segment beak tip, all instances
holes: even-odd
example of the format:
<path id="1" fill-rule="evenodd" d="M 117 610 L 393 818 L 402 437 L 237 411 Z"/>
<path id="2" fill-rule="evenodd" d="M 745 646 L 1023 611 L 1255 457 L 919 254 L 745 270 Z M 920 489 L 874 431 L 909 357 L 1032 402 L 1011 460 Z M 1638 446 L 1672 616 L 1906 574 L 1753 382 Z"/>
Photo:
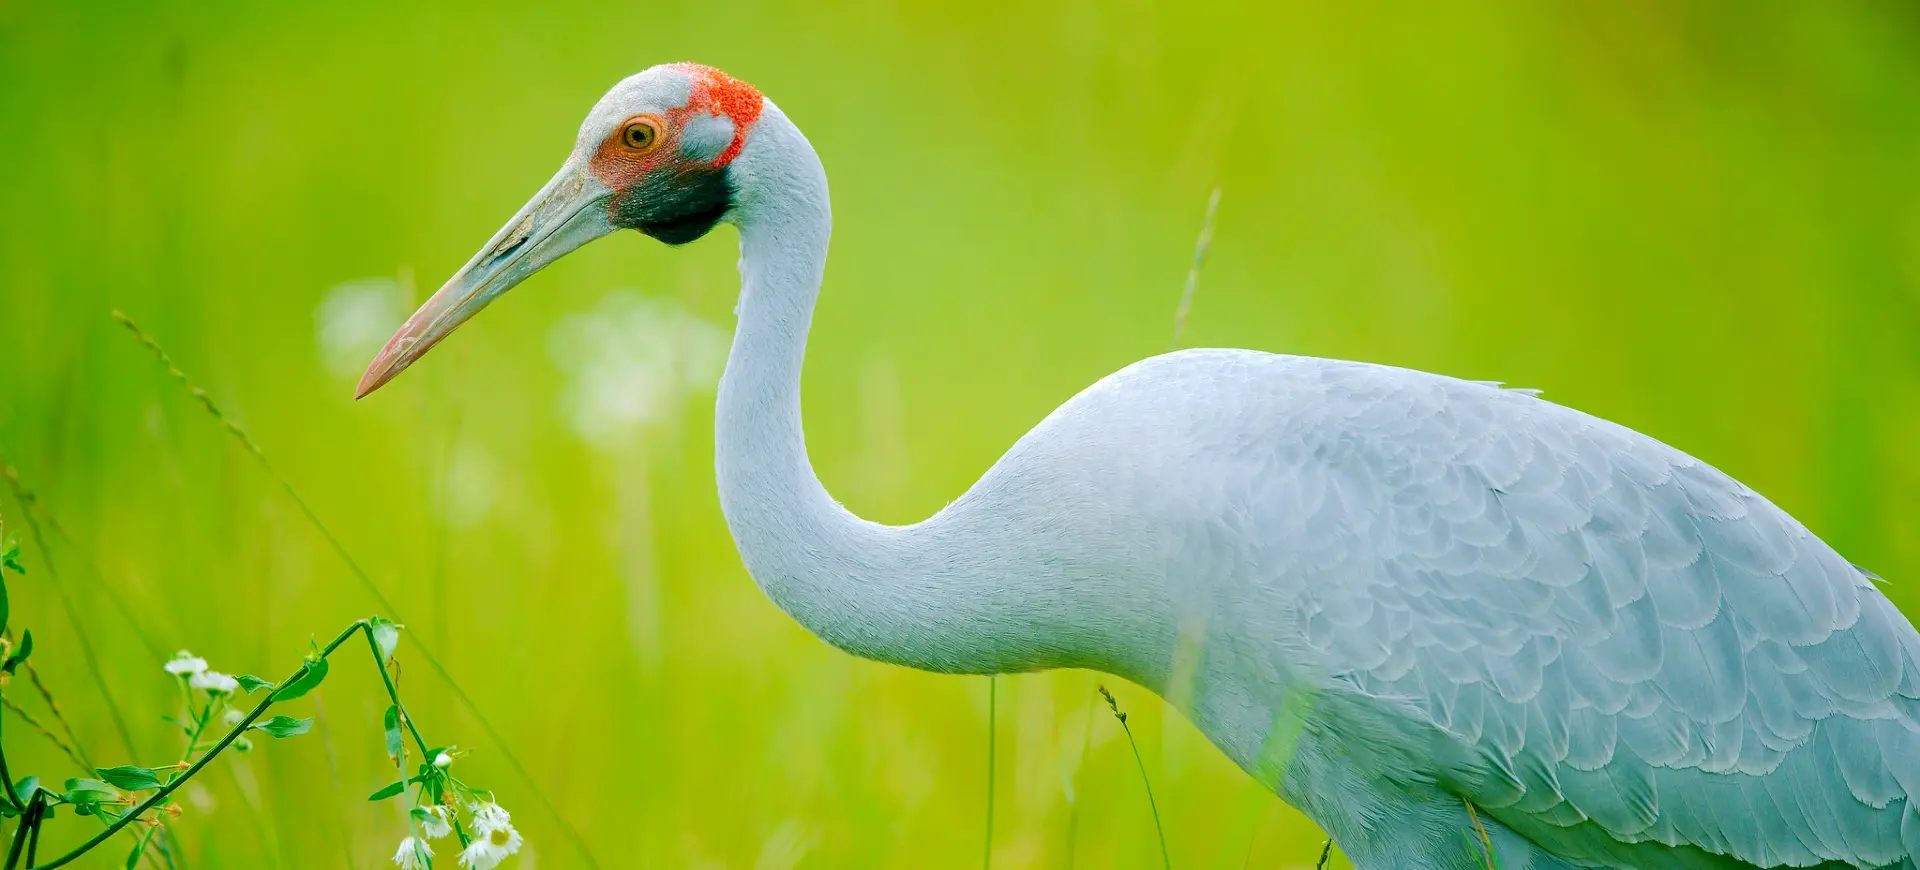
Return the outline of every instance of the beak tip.
<path id="1" fill-rule="evenodd" d="M 354 394 L 354 400 L 362 399 L 376 390 L 392 379 L 398 372 L 392 368 L 386 356 L 383 354 L 372 362 L 356 386 Z"/>

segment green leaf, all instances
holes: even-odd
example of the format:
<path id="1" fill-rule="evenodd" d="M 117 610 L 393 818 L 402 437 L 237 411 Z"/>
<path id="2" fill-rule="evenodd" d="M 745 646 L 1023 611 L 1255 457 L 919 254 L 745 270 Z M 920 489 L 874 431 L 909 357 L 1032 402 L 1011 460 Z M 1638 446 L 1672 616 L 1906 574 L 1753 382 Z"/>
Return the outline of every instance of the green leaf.
<path id="1" fill-rule="evenodd" d="M 273 683 L 252 675 L 241 674 L 235 677 L 241 689 L 250 694 L 260 689 L 271 687 Z"/>
<path id="2" fill-rule="evenodd" d="M 387 709 L 384 716 L 385 743 L 388 755 L 393 758 L 398 758 L 404 747 L 404 739 L 402 731 L 401 714 L 397 705 L 390 705 Z"/>
<path id="3" fill-rule="evenodd" d="M 249 730 L 258 730 L 263 731 L 276 738 L 284 738 L 306 733 L 310 730 L 314 723 L 314 719 L 298 719 L 283 715 L 277 715 L 263 722 L 259 722 L 250 726 Z"/>
<path id="4" fill-rule="evenodd" d="M 319 685 L 326 677 L 328 670 L 327 660 L 323 658 L 314 658 L 303 663 L 302 669 L 288 684 L 273 694 L 272 701 L 281 702 L 298 698 L 306 694 Z"/>
<path id="5" fill-rule="evenodd" d="M 391 798 L 404 792 L 407 786 L 412 780 L 402 780 L 388 785 L 370 795 L 368 801 L 379 801 Z"/>
<path id="6" fill-rule="evenodd" d="M 15 540 L 8 540 L 2 545 L 5 549 L 0 549 L 0 566 L 22 575 L 27 573 L 20 559 L 21 555 L 21 548 Z"/>
<path id="7" fill-rule="evenodd" d="M 42 788 L 37 776 L 30 775 L 22 778 L 15 784 L 15 792 L 23 801 L 31 799 L 34 793 Z"/>
<path id="8" fill-rule="evenodd" d="M 120 766 L 106 769 L 97 769 L 96 773 L 105 781 L 126 790 L 138 790 L 158 788 L 164 784 L 156 774 L 165 768 L 149 768 L 134 766 Z"/>
<path id="9" fill-rule="evenodd" d="M 399 635 L 399 626 L 387 619 L 375 616 L 371 620 L 371 633 L 380 654 L 382 666 L 392 659 L 397 647 Z"/>
<path id="10" fill-rule="evenodd" d="M 65 785 L 66 791 L 58 797 L 63 801 L 75 805 L 77 813 L 81 815 L 91 814 L 93 806 L 105 801 L 118 800 L 118 793 L 107 783 L 91 779 L 74 778 L 66 780 Z"/>
<path id="11" fill-rule="evenodd" d="M 5 661 L 0 667 L 0 671 L 10 674 L 14 673 L 17 667 L 26 661 L 33 651 L 33 637 L 30 630 L 24 630 L 18 647 Z"/>

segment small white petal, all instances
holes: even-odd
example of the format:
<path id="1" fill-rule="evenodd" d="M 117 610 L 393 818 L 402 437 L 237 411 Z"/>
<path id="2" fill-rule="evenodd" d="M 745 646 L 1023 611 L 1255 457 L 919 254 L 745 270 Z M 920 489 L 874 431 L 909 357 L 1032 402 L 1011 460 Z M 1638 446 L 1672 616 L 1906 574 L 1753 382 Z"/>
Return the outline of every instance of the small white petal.
<path id="1" fill-rule="evenodd" d="M 491 845 L 489 841 L 483 838 L 474 840 L 459 856 L 459 864 L 474 870 L 490 870 L 507 858 L 507 853 Z"/>
<path id="2" fill-rule="evenodd" d="M 238 683 L 236 679 L 226 674 L 215 671 L 203 669 L 190 677 L 189 684 L 192 688 L 204 690 L 212 693 L 233 694 L 238 690 Z"/>
<path id="3" fill-rule="evenodd" d="M 430 846 L 425 840 L 415 837 L 409 837 L 402 840 L 393 858 L 393 863 L 405 870 L 423 870 L 431 865 L 429 860 L 434 853 Z"/>
<path id="4" fill-rule="evenodd" d="M 433 761 L 433 765 L 438 768 L 445 768 L 449 766 L 453 763 L 453 757 L 448 753 L 443 751 L 437 754 Z"/>
<path id="5" fill-rule="evenodd" d="M 422 834 L 428 839 L 438 839 L 449 835 L 452 831 L 447 809 L 443 806 L 436 805 L 431 807 L 417 807 L 413 814 L 420 827 Z"/>
<path id="6" fill-rule="evenodd" d="M 205 659 L 195 656 L 185 650 L 180 650 L 173 659 L 163 665 L 164 669 L 169 673 L 176 675 L 189 675 L 198 674 L 206 670 L 208 666 Z"/>
<path id="7" fill-rule="evenodd" d="M 490 820 L 490 826 L 484 830 L 480 830 L 476 821 L 476 836 L 460 856 L 460 863 L 476 870 L 488 870 L 519 851 L 523 843 L 522 837 L 511 825 L 499 820 Z"/>
<path id="8" fill-rule="evenodd" d="M 498 829 L 510 829 L 510 813 L 496 803 L 486 802 L 473 805 L 470 809 L 473 817 L 473 826 L 477 836 L 486 834 Z"/>

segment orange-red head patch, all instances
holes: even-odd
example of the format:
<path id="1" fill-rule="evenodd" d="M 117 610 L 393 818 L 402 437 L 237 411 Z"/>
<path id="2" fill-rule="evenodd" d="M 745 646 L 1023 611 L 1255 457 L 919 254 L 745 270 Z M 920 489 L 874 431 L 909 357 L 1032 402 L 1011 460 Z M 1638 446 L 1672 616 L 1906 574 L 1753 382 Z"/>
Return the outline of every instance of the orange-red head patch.
<path id="1" fill-rule="evenodd" d="M 732 141 L 713 163 L 716 168 L 726 166 L 741 153 L 747 136 L 761 113 L 764 99 L 754 87 L 715 68 L 690 62 L 672 64 L 671 68 L 688 74 L 694 82 L 687 108 L 688 113 L 701 111 L 730 118 L 734 128 Z"/>

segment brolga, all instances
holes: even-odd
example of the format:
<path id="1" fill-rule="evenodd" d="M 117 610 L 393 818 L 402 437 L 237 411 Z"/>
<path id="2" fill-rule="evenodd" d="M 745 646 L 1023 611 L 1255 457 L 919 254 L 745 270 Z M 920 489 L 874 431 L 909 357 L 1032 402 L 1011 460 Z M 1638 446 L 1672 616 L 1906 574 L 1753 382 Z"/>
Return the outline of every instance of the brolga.
<path id="1" fill-rule="evenodd" d="M 1149 358 L 1098 381 L 1039 422 L 958 499 L 925 521 L 896 527 L 862 520 L 835 502 L 811 469 L 802 431 L 800 365 L 830 242 L 828 181 L 816 153 L 789 117 L 752 87 L 710 67 L 674 63 L 622 80 L 591 109 L 560 172 L 397 331 L 358 384 L 362 396 L 385 384 L 497 297 L 567 252 L 625 227 L 677 246 L 730 222 L 741 240 L 739 319 L 717 398 L 716 467 L 721 506 L 746 568 L 772 601 L 826 642 L 856 655 L 943 673 L 990 674 L 1073 667 L 1113 673 L 1175 699 L 1189 719 L 1246 772 L 1322 825 L 1358 868 L 1630 868 L 1915 867 L 1920 836 L 1920 637 L 1874 581 L 1777 506 L 1721 472 L 1652 438 L 1517 390 L 1394 367 L 1239 350 L 1192 349 Z"/>

